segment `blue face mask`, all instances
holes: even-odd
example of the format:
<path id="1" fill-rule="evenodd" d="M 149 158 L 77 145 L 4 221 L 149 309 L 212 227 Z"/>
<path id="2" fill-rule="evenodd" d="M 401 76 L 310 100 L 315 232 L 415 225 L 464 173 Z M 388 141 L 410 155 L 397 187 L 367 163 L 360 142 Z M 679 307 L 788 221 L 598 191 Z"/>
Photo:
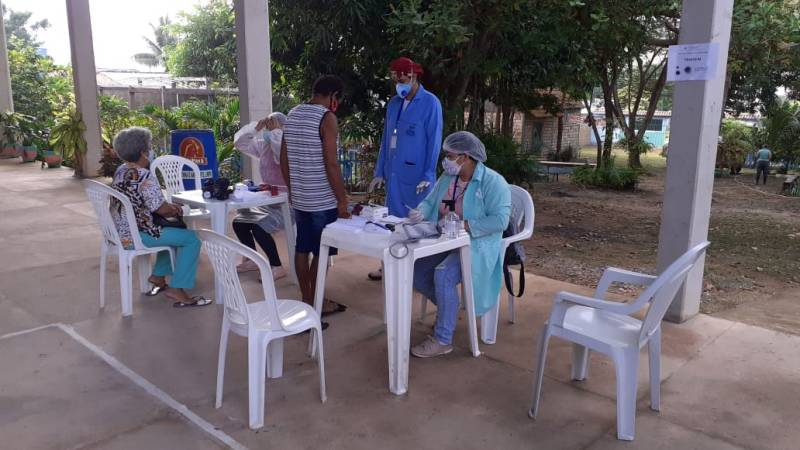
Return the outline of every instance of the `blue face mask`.
<path id="1" fill-rule="evenodd" d="M 410 93 L 412 87 L 411 83 L 396 83 L 396 86 L 395 84 L 397 94 L 401 97 L 404 98 Z"/>

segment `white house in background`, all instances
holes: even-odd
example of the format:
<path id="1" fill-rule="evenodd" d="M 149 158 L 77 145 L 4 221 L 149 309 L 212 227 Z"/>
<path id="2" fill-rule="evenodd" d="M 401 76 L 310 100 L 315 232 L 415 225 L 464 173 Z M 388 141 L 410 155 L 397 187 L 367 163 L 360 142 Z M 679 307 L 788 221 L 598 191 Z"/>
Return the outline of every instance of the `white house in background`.
<path id="1" fill-rule="evenodd" d="M 645 132 L 644 139 L 654 147 L 659 148 L 663 147 L 669 140 L 669 134 L 672 111 L 656 111 Z M 581 127 L 580 138 L 580 142 L 581 146 L 595 146 L 596 144 L 594 133 L 589 125 L 584 122 Z M 603 108 L 597 108 L 592 111 L 594 117 L 597 122 L 599 132 L 602 140 L 605 135 L 605 112 Z M 617 126 L 614 130 L 614 142 L 617 142 L 624 137 L 624 131 Z M 643 120 L 646 114 L 641 111 L 637 116 L 637 120 Z M 629 116 L 626 115 L 626 123 L 629 123 Z"/>

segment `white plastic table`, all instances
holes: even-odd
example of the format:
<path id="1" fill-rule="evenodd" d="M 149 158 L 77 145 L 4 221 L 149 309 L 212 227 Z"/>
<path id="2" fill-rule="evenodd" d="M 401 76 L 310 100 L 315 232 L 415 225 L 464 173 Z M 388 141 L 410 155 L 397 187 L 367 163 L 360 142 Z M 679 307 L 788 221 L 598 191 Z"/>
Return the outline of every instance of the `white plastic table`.
<path id="1" fill-rule="evenodd" d="M 295 234 L 287 193 L 282 193 L 274 197 L 267 192 L 261 192 L 242 201 L 238 201 L 231 195 L 228 200 L 223 201 L 203 198 L 202 190 L 191 190 L 175 194 L 171 197 L 173 202 L 187 205 L 191 207 L 203 208 L 209 211 L 212 231 L 226 236 L 229 213 L 235 210 L 263 206 L 280 205 L 284 222 L 284 227 L 289 257 L 289 275 L 296 284 L 296 276 L 294 264 L 295 242 Z M 222 303 L 222 284 L 215 278 L 215 295 L 216 303 Z"/>
<path id="2" fill-rule="evenodd" d="M 463 231 L 457 239 L 429 239 L 408 245 L 408 254 L 400 260 L 390 255 L 389 248 L 392 242 L 390 236 L 363 231 L 358 233 L 349 230 L 327 227 L 322 233 L 319 261 L 326 261 L 331 247 L 365 256 L 381 259 L 383 263 L 384 291 L 388 349 L 389 385 L 390 391 L 398 396 L 407 392 L 409 366 L 413 295 L 413 270 L 415 261 L 424 257 L 459 249 L 463 276 L 462 289 L 467 306 L 471 347 L 474 358 L 480 355 L 475 324 L 474 304 L 471 271 L 470 239 L 467 233 Z M 314 306 L 319 314 L 322 309 L 327 269 L 327 264 L 319 264 L 316 283 Z"/>

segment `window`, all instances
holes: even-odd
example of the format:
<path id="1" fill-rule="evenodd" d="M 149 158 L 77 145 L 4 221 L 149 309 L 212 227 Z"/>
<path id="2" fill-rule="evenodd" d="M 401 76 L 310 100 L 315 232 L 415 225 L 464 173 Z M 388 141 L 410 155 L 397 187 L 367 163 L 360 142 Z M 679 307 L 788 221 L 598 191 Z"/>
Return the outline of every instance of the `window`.
<path id="1" fill-rule="evenodd" d="M 659 118 L 652 118 L 647 127 L 646 131 L 662 131 L 663 119 Z M 637 130 L 641 128 L 643 124 L 644 120 L 642 119 L 637 119 L 636 128 Z"/>

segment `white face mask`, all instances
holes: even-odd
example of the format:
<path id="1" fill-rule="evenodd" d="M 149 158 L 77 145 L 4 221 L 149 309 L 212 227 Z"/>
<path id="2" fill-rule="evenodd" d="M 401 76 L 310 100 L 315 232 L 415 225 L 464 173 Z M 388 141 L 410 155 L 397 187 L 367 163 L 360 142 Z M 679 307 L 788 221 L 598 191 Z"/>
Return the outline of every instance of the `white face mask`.
<path id="1" fill-rule="evenodd" d="M 455 176 L 459 175 L 461 169 L 464 163 L 457 163 L 458 159 L 454 160 L 451 160 L 446 157 L 442 161 L 442 165 L 444 172 L 448 175 Z"/>

